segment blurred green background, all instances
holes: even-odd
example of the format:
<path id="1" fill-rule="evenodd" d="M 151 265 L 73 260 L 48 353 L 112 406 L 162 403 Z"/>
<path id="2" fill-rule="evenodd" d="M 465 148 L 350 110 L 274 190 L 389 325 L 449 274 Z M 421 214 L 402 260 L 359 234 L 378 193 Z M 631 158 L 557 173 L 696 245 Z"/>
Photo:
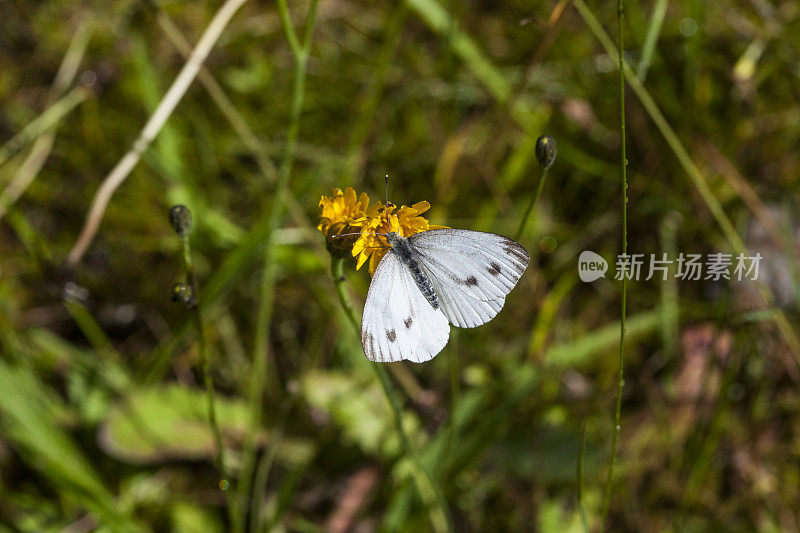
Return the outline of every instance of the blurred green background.
<path id="1" fill-rule="evenodd" d="M 616 2 L 587 1 L 506 2 L 431 0 L 388 2 L 320 1 L 303 49 L 309 1 L 290 2 L 282 24 L 280 2 L 246 1 L 217 37 L 201 71 L 149 146 L 135 143 L 223 1 L 5 1 L 0 6 L 0 524 L 12 531 L 422 531 L 443 525 L 457 531 L 582 531 L 578 476 L 582 428 L 586 427 L 583 492 L 588 529 L 600 530 L 615 399 L 621 290 L 611 276 L 587 285 L 577 276 L 577 256 L 588 248 L 612 261 L 622 247 Z M 723 281 L 637 280 L 628 284 L 628 319 L 620 444 L 606 528 L 616 531 L 800 531 L 800 375 L 798 346 L 800 218 L 800 1 L 625 1 L 629 251 L 639 253 L 762 253 L 761 285 Z M 533 147 L 542 133 L 554 137 L 560 151 L 521 241 L 532 253 L 531 265 L 496 320 L 477 329 L 454 330 L 447 348 L 430 363 L 386 365 L 409 445 L 402 448 L 392 409 L 337 296 L 324 240 L 316 228 L 320 195 L 351 186 L 382 202 L 384 173 L 390 174 L 390 199 L 399 204 L 430 201 L 430 223 L 514 235 L 540 174 Z M 172 284 L 186 280 L 180 240 L 170 228 L 167 211 L 178 202 L 192 209 L 191 255 L 199 290 L 205 344 L 225 453 L 227 491 L 222 491 L 207 411 L 201 344 L 191 308 L 170 300 Z M 100 184 L 129 149 L 147 148 L 101 214 L 100 230 L 80 258 L 67 262 Z M 347 261 L 345 285 L 358 315 L 370 280 Z"/>

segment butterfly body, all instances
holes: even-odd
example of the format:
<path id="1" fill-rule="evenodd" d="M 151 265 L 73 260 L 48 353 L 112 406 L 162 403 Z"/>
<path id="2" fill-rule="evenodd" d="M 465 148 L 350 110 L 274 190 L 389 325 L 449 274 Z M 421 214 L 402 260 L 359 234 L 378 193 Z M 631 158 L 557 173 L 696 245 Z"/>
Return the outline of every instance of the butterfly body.
<path id="1" fill-rule="evenodd" d="M 439 309 L 439 302 L 436 293 L 430 280 L 422 270 L 415 258 L 414 248 L 409 243 L 407 239 L 393 232 L 388 232 L 386 238 L 391 247 L 391 252 L 396 254 L 409 270 L 417 286 L 431 306 L 435 309 Z"/>
<path id="2" fill-rule="evenodd" d="M 526 249 L 514 240 L 497 234 L 450 228 L 424 231 L 406 238 L 392 232 L 384 235 L 391 249 L 381 260 L 374 274 L 365 305 L 361 329 L 362 346 L 368 359 L 381 362 L 405 360 L 420 362 L 429 360 L 443 349 L 449 338 L 450 325 L 471 328 L 488 322 L 502 309 L 506 296 L 513 288 L 526 268 L 530 257 Z"/>

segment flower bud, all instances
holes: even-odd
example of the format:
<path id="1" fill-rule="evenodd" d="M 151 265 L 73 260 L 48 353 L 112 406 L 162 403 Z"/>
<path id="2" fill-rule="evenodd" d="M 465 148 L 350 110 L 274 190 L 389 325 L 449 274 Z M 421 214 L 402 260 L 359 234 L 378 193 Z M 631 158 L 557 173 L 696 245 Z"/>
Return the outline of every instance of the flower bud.
<path id="1" fill-rule="evenodd" d="M 174 302 L 180 302 L 188 305 L 191 307 L 196 304 L 196 299 L 190 286 L 182 282 L 178 282 L 173 285 L 171 289 L 171 300 Z"/>
<path id="2" fill-rule="evenodd" d="M 536 157 L 543 170 L 548 170 L 553 164 L 557 155 L 557 148 L 555 140 L 552 137 L 545 135 L 538 137 L 535 148 Z"/>
<path id="3" fill-rule="evenodd" d="M 325 233 L 327 250 L 335 257 L 348 259 L 352 257 L 351 252 L 354 244 L 358 240 L 361 228 L 352 226 L 346 222 L 333 223 L 329 225 Z"/>
<path id="4" fill-rule="evenodd" d="M 190 234 L 192 226 L 192 218 L 190 209 L 183 205 L 175 205 L 170 209 L 169 216 L 170 223 L 174 231 L 181 237 L 185 237 Z"/>

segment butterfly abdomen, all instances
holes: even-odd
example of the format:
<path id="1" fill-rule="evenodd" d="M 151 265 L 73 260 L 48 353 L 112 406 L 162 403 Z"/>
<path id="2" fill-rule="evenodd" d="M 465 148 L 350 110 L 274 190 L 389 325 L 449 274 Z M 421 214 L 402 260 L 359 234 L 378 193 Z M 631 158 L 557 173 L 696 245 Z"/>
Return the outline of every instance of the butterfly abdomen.
<path id="1" fill-rule="evenodd" d="M 415 254 L 413 249 L 407 240 L 395 234 L 389 233 L 390 237 L 387 239 L 392 247 L 391 249 L 401 260 L 409 270 L 417 286 L 426 299 L 434 309 L 439 309 L 439 301 L 431 282 L 420 267 L 414 256 Z"/>
<path id="2" fill-rule="evenodd" d="M 418 265 L 417 261 L 412 258 L 407 262 L 405 263 L 408 267 L 416 284 L 424 296 L 434 309 L 438 309 L 439 305 L 438 298 L 432 284 L 428 278 Z"/>

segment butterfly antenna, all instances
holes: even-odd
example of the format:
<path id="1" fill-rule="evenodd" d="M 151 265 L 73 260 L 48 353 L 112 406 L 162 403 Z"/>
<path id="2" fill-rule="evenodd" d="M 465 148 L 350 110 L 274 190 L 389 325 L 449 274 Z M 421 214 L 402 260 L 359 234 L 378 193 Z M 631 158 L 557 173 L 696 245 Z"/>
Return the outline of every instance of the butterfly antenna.
<path id="1" fill-rule="evenodd" d="M 347 236 L 359 235 L 365 235 L 364 233 L 363 233 L 358 232 L 354 233 L 339 234 L 332 236 L 332 238 L 339 238 Z M 367 233 L 366 235 L 384 235 L 386 234 L 380 233 Z"/>
<path id="2" fill-rule="evenodd" d="M 385 195 L 386 205 L 388 208 L 389 203 L 388 196 L 388 186 L 389 178 L 388 174 L 389 173 L 385 174 Z"/>

